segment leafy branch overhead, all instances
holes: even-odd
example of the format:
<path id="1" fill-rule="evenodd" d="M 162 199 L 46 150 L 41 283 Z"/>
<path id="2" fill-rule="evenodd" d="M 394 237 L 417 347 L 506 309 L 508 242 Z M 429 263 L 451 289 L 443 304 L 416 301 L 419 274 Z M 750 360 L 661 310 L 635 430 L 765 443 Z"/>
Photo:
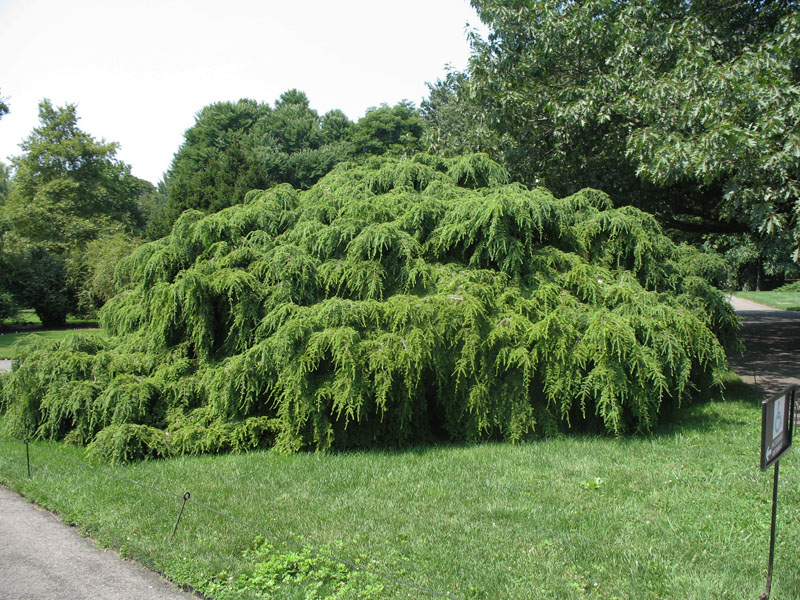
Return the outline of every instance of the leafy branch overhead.
<path id="1" fill-rule="evenodd" d="M 757 247 L 758 269 L 780 277 L 796 276 L 799 242 L 800 161 L 800 83 L 797 57 L 800 50 L 800 4 L 795 0 L 756 2 L 644 0 L 531 0 L 524 2 L 471 0 L 489 32 L 485 39 L 472 34 L 473 51 L 467 76 L 453 77 L 433 88 L 426 116 L 431 125 L 444 128 L 445 148 L 468 147 L 479 141 L 479 147 L 503 159 L 515 178 L 527 184 L 542 184 L 558 194 L 569 194 L 583 187 L 596 187 L 610 193 L 618 204 L 631 204 L 655 214 L 662 224 L 680 235 L 704 238 L 737 252 L 745 237 Z"/>
<path id="2" fill-rule="evenodd" d="M 112 460 L 273 446 L 282 451 L 401 444 L 438 437 L 456 440 L 504 439 L 518 441 L 572 428 L 598 428 L 613 434 L 650 431 L 665 410 L 676 408 L 715 384 L 715 372 L 726 363 L 723 345 L 734 343 L 737 321 L 723 294 L 706 282 L 720 267 L 718 258 L 668 241 L 652 216 L 631 207 L 614 209 L 606 194 L 588 189 L 560 199 L 541 187 L 532 191 L 509 181 L 506 172 L 482 154 L 444 160 L 420 154 L 409 160 L 373 158 L 362 164 L 342 163 L 306 192 L 285 184 L 247 194 L 244 202 L 207 216 L 195 210 L 183 213 L 168 236 L 140 247 L 116 269 L 118 293 L 100 313 L 111 339 L 76 337 L 58 344 L 31 344 L 2 389 L 3 431 L 85 443 L 98 458 Z"/>

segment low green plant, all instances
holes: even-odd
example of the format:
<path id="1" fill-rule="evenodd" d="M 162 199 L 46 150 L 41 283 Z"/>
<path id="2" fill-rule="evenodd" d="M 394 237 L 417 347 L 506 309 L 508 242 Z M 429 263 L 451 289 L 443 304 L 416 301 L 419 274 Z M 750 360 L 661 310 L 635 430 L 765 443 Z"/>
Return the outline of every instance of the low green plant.
<path id="1" fill-rule="evenodd" d="M 376 159 L 360 165 L 342 164 L 305 192 L 283 185 L 249 194 L 244 203 L 207 216 L 194 210 L 183 213 L 168 237 L 139 247 L 116 268 L 120 293 L 106 303 L 100 317 L 110 338 L 99 343 L 85 339 L 28 345 L 4 387 L 2 432 L 95 444 L 95 455 L 110 460 L 273 447 L 284 452 L 404 445 L 430 439 L 523 441 L 565 431 L 650 432 L 664 412 L 677 410 L 718 383 L 717 372 L 726 365 L 725 345 L 736 345 L 737 318 L 723 295 L 703 278 L 716 262 L 665 237 L 652 216 L 630 207 L 615 209 L 606 194 L 590 189 L 559 199 L 543 189 L 530 190 L 508 181 L 503 169 L 482 155 L 444 160 L 421 155 L 409 160 Z"/>
<path id="2" fill-rule="evenodd" d="M 372 575 L 306 549 L 290 550 L 257 538 L 254 550 L 245 552 L 242 557 L 253 566 L 235 579 L 228 579 L 228 588 L 237 592 L 251 591 L 266 598 L 273 597 L 277 594 L 323 600 L 341 600 L 348 599 L 371 600 L 385 597 L 386 586 Z M 226 582 L 225 573 L 217 576 L 217 581 Z"/>
<path id="3" fill-rule="evenodd" d="M 800 281 L 795 281 L 783 285 L 774 291 L 781 292 L 791 292 L 800 293 Z"/>

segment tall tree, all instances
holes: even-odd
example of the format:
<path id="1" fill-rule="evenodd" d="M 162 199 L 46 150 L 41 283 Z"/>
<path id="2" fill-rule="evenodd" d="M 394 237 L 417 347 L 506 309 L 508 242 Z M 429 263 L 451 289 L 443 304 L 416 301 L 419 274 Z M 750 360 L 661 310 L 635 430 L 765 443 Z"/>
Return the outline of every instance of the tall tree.
<path id="1" fill-rule="evenodd" d="M 14 168 L 13 185 L 5 204 L 4 217 L 7 223 L 6 244 L 17 249 L 22 263 L 18 288 L 21 301 L 33 307 L 46 325 L 62 325 L 68 312 L 74 308 L 74 295 L 67 281 L 65 266 L 69 253 L 80 253 L 88 242 L 111 231 L 139 231 L 144 223 L 136 201 L 152 188 L 150 184 L 133 176 L 129 166 L 116 158 L 117 144 L 96 139 L 80 129 L 75 105 L 68 104 L 63 107 L 54 107 L 48 99 L 39 104 L 40 124 L 20 146 L 24 153 L 12 159 Z"/>
<path id="2" fill-rule="evenodd" d="M 504 159 L 515 176 L 531 184 L 544 184 L 564 194 L 588 185 L 609 191 L 616 200 L 652 210 L 669 226 L 688 232 L 747 234 L 761 249 L 764 261 L 776 263 L 778 255 L 767 256 L 782 229 L 794 233 L 780 239 L 797 239 L 796 205 L 800 143 L 796 126 L 800 112 L 800 91 L 798 87 L 798 4 L 795 0 L 726 2 L 721 0 L 635 0 L 623 3 L 612 0 L 531 0 L 525 1 L 475 0 L 471 2 L 491 31 L 487 39 L 474 36 L 470 72 L 471 91 L 488 114 L 490 126 L 500 140 Z M 780 244 L 779 253 L 788 257 L 792 249 Z"/>
<path id="3" fill-rule="evenodd" d="M 386 104 L 368 110 L 364 116 L 353 126 L 350 132 L 350 138 L 353 143 L 358 154 L 406 156 L 414 154 L 422 148 L 421 140 L 424 130 L 424 122 L 418 109 L 411 102 L 403 101 L 391 107 Z"/>
<path id="4" fill-rule="evenodd" d="M 0 214 L 0 321 L 15 315 L 19 309 L 12 290 L 13 286 L 13 256 L 5 247 L 3 243 L 3 236 L 8 227 Z M 7 165 L 0 161 L 0 207 L 4 207 L 11 188 L 11 172 Z M 9 112 L 8 106 L 0 95 L 0 119 Z"/>
<path id="5" fill-rule="evenodd" d="M 0 163 L 0 205 L 4 205 L 6 200 L 10 193 L 11 187 L 11 172 L 8 166 L 1 162 Z"/>
<path id="6" fill-rule="evenodd" d="M 167 197 L 164 207 L 149 234 L 156 236 L 165 235 L 182 211 L 191 208 L 207 211 L 215 211 L 241 202 L 248 191 L 287 182 L 302 189 L 308 188 L 336 164 L 352 156 L 352 147 L 345 139 L 351 123 L 341 111 L 332 111 L 321 117 L 310 106 L 306 94 L 294 89 L 283 93 L 273 106 L 245 99 L 234 102 L 218 102 L 205 107 L 197 114 L 195 123 L 185 134 L 183 144 L 176 154 L 165 180 Z"/>
<path id="7" fill-rule="evenodd" d="M 142 226 L 142 219 L 137 207 L 137 198 L 148 189 L 148 184 L 132 176 L 129 166 L 116 158 L 117 144 L 94 139 L 91 135 L 78 128 L 77 106 L 69 104 L 59 108 L 52 105 L 48 99 L 39 104 L 40 125 L 19 145 L 24 153 L 12 159 L 14 188 L 8 198 L 6 209 L 11 225 L 18 235 L 58 253 L 63 253 L 96 237 L 105 228 L 114 226 L 132 231 Z"/>
<path id="8" fill-rule="evenodd" d="M 450 70 L 444 80 L 438 80 L 434 83 L 428 83 L 429 95 L 421 104 L 421 111 L 425 125 L 422 143 L 428 153 L 449 157 L 464 154 L 484 152 L 499 155 L 498 143 L 492 131 L 487 125 L 486 114 L 470 92 L 469 79 L 467 73 Z"/>

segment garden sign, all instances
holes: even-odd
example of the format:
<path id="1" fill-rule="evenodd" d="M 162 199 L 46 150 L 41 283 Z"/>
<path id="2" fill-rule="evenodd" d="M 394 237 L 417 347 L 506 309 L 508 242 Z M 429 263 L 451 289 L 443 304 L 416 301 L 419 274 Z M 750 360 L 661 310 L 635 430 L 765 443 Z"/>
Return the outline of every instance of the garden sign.
<path id="1" fill-rule="evenodd" d="M 773 573 L 777 508 L 779 472 L 779 460 L 791 447 L 794 416 L 794 406 L 797 387 L 793 387 L 780 394 L 762 403 L 761 468 L 762 472 L 774 463 L 773 497 L 767 584 L 765 592 L 760 596 L 760 600 L 767 600 L 770 595 Z"/>

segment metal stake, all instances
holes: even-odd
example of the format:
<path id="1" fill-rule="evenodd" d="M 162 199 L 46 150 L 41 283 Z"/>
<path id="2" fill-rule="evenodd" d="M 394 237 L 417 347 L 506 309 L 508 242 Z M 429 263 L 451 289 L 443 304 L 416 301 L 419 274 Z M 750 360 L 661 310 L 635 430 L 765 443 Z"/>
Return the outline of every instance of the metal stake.
<path id="1" fill-rule="evenodd" d="M 778 497 L 778 491 L 779 469 L 780 460 L 777 460 L 774 465 L 773 499 L 772 510 L 770 545 L 769 558 L 768 574 L 765 592 L 759 598 L 759 600 L 767 600 L 770 596 L 771 586 L 773 574 L 774 554 L 776 531 L 777 501 Z"/>
<path id="2" fill-rule="evenodd" d="M 186 504 L 190 497 L 190 493 L 188 491 L 183 494 L 183 502 L 174 526 L 171 536 L 169 540 L 170 544 L 173 540 L 175 535 L 183 512 Z"/>
<path id="3" fill-rule="evenodd" d="M 26 448 L 26 454 L 27 470 L 27 474 L 30 479 L 31 476 L 30 459 L 28 438 L 25 438 L 24 441 Z"/>

